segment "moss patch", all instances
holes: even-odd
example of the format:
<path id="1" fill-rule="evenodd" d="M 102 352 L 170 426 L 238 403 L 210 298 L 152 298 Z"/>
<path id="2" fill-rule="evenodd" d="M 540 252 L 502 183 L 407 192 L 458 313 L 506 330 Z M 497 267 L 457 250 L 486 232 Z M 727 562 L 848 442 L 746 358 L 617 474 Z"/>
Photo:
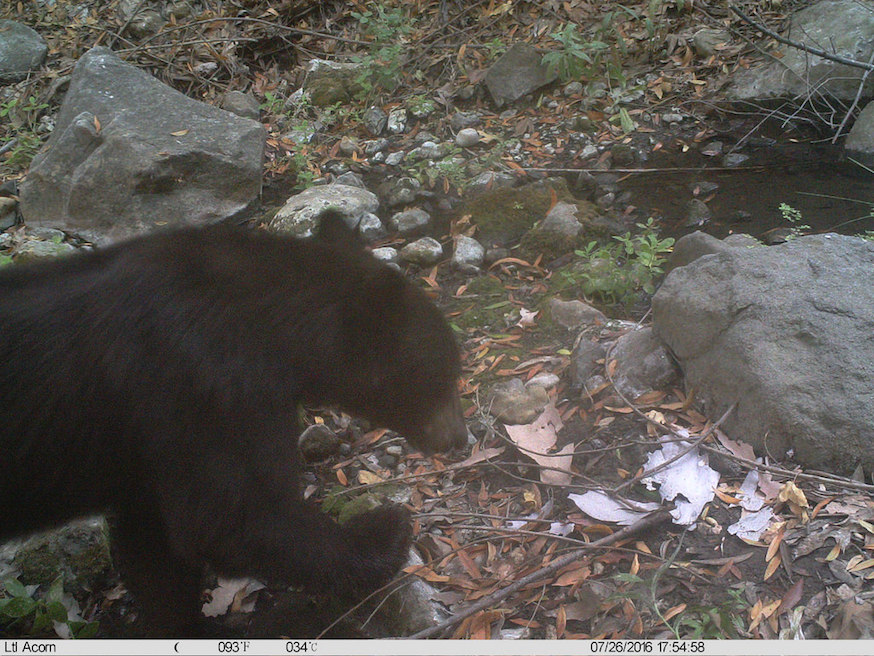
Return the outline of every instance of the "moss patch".
<path id="1" fill-rule="evenodd" d="M 569 202 L 574 202 L 564 178 L 552 178 L 516 188 L 502 188 L 487 190 L 465 203 L 460 210 L 459 217 L 469 213 L 472 222 L 478 229 L 476 236 L 485 246 L 497 245 L 504 246 L 517 242 L 528 230 L 545 217 L 555 198 Z"/>

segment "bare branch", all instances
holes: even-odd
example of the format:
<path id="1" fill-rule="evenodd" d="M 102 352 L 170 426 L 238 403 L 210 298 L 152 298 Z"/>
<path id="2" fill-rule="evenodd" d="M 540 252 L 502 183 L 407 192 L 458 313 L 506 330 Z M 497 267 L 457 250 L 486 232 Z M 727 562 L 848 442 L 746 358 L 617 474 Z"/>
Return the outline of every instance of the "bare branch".
<path id="1" fill-rule="evenodd" d="M 832 61 L 868 71 L 874 71 L 874 64 L 862 62 L 824 51 L 784 37 L 751 19 L 734 6 L 730 6 L 731 11 L 734 13 L 746 23 L 763 33 L 779 42 L 815 55 Z"/>

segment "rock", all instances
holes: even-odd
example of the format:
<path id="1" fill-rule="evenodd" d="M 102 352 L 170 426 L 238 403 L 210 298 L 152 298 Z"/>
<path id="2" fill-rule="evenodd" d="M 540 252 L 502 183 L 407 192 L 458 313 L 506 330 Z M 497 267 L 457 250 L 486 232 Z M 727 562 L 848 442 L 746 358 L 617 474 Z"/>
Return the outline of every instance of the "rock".
<path id="1" fill-rule="evenodd" d="M 780 45 L 781 58 L 770 57 L 761 65 L 736 74 L 726 91 L 729 102 L 760 100 L 805 98 L 813 92 L 824 97 L 831 96 L 848 104 L 853 102 L 865 74 L 864 70 L 827 60 L 796 48 Z M 868 62 L 874 53 L 874 41 L 870 38 L 874 30 L 874 13 L 870 4 L 853 0 L 821 0 L 798 11 L 791 18 L 786 36 L 800 43 L 861 62 Z M 874 97 L 874 76 L 868 76 L 862 91 L 864 97 Z"/>
<path id="2" fill-rule="evenodd" d="M 502 107 L 505 103 L 514 101 L 555 80 L 556 74 L 550 73 L 547 67 L 541 62 L 542 56 L 540 52 L 526 43 L 519 43 L 513 45 L 489 68 L 484 78 L 487 88 L 498 107 Z"/>
<path id="3" fill-rule="evenodd" d="M 414 97 L 408 101 L 407 106 L 410 114 L 417 119 L 425 119 L 436 111 L 436 105 L 434 101 L 428 98 Z"/>
<path id="4" fill-rule="evenodd" d="M 385 138 L 380 138 L 373 140 L 364 142 L 364 150 L 366 155 L 372 156 L 387 149 L 390 144 L 389 140 Z"/>
<path id="5" fill-rule="evenodd" d="M 443 249 L 439 242 L 430 237 L 424 237 L 405 246 L 400 252 L 400 259 L 421 266 L 429 266 L 435 264 L 443 258 Z"/>
<path id="6" fill-rule="evenodd" d="M 390 166 L 396 166 L 402 162 L 406 154 L 402 151 L 397 151 L 392 153 L 391 153 L 385 157 L 385 163 Z"/>
<path id="7" fill-rule="evenodd" d="M 739 404 L 722 426 L 728 434 L 778 458 L 792 448 L 799 464 L 850 474 L 859 463 L 868 471 L 874 470 L 874 406 L 871 402 L 874 320 L 874 245 L 858 238 L 829 234 L 800 237 L 774 247 L 734 248 L 695 261 L 671 272 L 653 300 L 655 330 L 673 351 L 686 374 L 687 385 L 695 388 L 710 418 L 717 419 L 733 403 Z"/>
<path id="8" fill-rule="evenodd" d="M 260 120 L 260 106 L 257 100 L 249 94 L 238 91 L 229 91 L 222 96 L 221 104 L 221 108 L 242 117 L 256 120 Z"/>
<path id="9" fill-rule="evenodd" d="M 677 239 L 667 263 L 667 271 L 686 265 L 702 256 L 722 252 L 731 247 L 709 234 L 700 231 L 696 231 Z"/>
<path id="10" fill-rule="evenodd" d="M 358 148 L 357 140 L 345 134 L 340 140 L 338 147 L 339 153 L 344 156 L 350 157 L 357 152 Z"/>
<path id="11" fill-rule="evenodd" d="M 359 233 L 364 240 L 369 243 L 376 241 L 386 236 L 387 232 L 382 222 L 376 215 L 371 212 L 367 212 L 361 218 L 358 225 Z"/>
<path id="12" fill-rule="evenodd" d="M 456 111 L 450 119 L 450 126 L 453 131 L 458 132 L 466 128 L 473 128 L 481 123 L 481 116 L 475 112 Z"/>
<path id="13" fill-rule="evenodd" d="M 606 350 L 600 343 L 587 339 L 581 339 L 574 349 L 571 358 L 570 374 L 571 378 L 571 388 L 576 391 L 583 388 L 588 380 L 604 370 L 604 366 L 602 361 L 606 354 Z"/>
<path id="14" fill-rule="evenodd" d="M 443 144 L 438 144 L 432 141 L 425 141 L 418 146 L 407 153 L 406 157 L 409 161 L 413 162 L 425 160 L 433 160 L 442 158 L 446 155 L 447 149 Z"/>
<path id="15" fill-rule="evenodd" d="M 317 59 L 313 59 L 306 66 L 306 76 L 303 87 L 314 106 L 325 107 L 338 103 L 347 102 L 363 89 L 357 80 L 363 66 L 358 63 L 346 63 Z"/>
<path id="16" fill-rule="evenodd" d="M 388 220 L 391 227 L 402 235 L 407 237 L 423 235 L 430 228 L 431 222 L 431 216 L 425 211 L 419 208 L 415 208 L 408 210 L 396 213 Z"/>
<path id="17" fill-rule="evenodd" d="M 578 208 L 576 205 L 561 201 L 552 207 L 545 218 L 537 227 L 538 231 L 550 233 L 573 240 L 579 234 L 583 227 L 577 218 Z"/>
<path id="18" fill-rule="evenodd" d="M 686 203 L 684 210 L 683 226 L 688 227 L 700 226 L 709 222 L 712 218 L 712 214 L 708 206 L 704 202 L 697 198 L 693 198 Z"/>
<path id="19" fill-rule="evenodd" d="M 468 185 L 466 191 L 470 194 L 476 194 L 494 188 L 510 188 L 514 186 L 515 182 L 515 176 L 502 172 L 498 172 L 486 171 L 478 175 Z"/>
<path id="20" fill-rule="evenodd" d="M 564 96 L 568 97 L 582 94 L 584 88 L 581 82 L 575 80 L 570 82 L 563 88 L 562 92 Z"/>
<path id="21" fill-rule="evenodd" d="M 401 108 L 395 108 L 389 112 L 386 128 L 390 134 L 401 134 L 406 130 L 407 118 L 407 113 L 405 109 Z"/>
<path id="22" fill-rule="evenodd" d="M 48 258 L 52 258 L 67 254 L 75 251 L 75 247 L 68 243 L 56 241 L 46 241 L 35 239 L 27 239 L 16 246 L 13 251 L 12 255 L 16 263 L 22 264 L 23 263 Z"/>
<path id="23" fill-rule="evenodd" d="M 44 40 L 36 31 L 25 25 L 11 20 L 0 20 L 0 82 L 5 83 L 15 82 L 26 78 L 29 73 L 38 69 L 45 60 L 48 48 Z"/>
<path id="24" fill-rule="evenodd" d="M 487 400 L 487 406 L 489 413 L 497 419 L 508 424 L 527 424 L 534 420 L 543 410 L 550 401 L 548 394 L 544 388 L 537 386 L 526 387 L 520 379 L 512 378 L 506 381 L 499 382 L 492 387 Z"/>
<path id="25" fill-rule="evenodd" d="M 595 308 L 579 300 L 563 301 L 556 298 L 551 298 L 548 305 L 553 321 L 570 330 L 576 330 L 583 326 L 600 325 L 606 324 L 608 320 L 606 316 Z"/>
<path id="26" fill-rule="evenodd" d="M 867 104 L 857 118 L 845 142 L 844 146 L 848 155 L 868 167 L 874 166 L 874 101 Z"/>
<path id="27" fill-rule="evenodd" d="M 478 273 L 484 261 L 485 249 L 478 241 L 470 237 L 461 234 L 456 240 L 454 251 L 451 262 L 452 266 L 463 273 L 472 274 Z"/>
<path id="28" fill-rule="evenodd" d="M 750 159 L 749 155 L 741 153 L 727 153 L 722 159 L 722 166 L 728 168 L 734 168 L 746 163 Z"/>
<path id="29" fill-rule="evenodd" d="M 0 231 L 3 231 L 15 225 L 17 218 L 18 201 L 14 197 L 0 196 Z"/>
<path id="30" fill-rule="evenodd" d="M 59 574 L 63 576 L 65 592 L 71 592 L 97 589 L 105 584 L 112 571 L 107 529 L 103 518 L 91 518 L 74 521 L 60 528 L 24 539 L 16 540 L 0 545 L 0 579 L 5 580 L 16 575 L 20 582 L 26 585 L 44 584 L 55 579 Z"/>
<path id="31" fill-rule="evenodd" d="M 362 178 L 359 174 L 352 172 L 345 172 L 337 177 L 333 182 L 335 184 L 340 184 L 352 186 L 364 189 L 366 188 L 365 184 Z"/>
<path id="32" fill-rule="evenodd" d="M 379 205 L 379 199 L 371 192 L 356 186 L 335 183 L 327 185 L 311 187 L 288 199 L 285 204 L 267 223 L 268 228 L 281 232 L 285 232 L 297 237 L 311 237 L 317 225 L 317 218 L 325 209 L 332 208 L 340 210 L 352 226 L 357 225 L 360 217 L 366 213 L 375 212 Z"/>
<path id="33" fill-rule="evenodd" d="M 327 426 L 323 424 L 314 424 L 302 432 L 298 439 L 301 453 L 307 462 L 315 462 L 323 460 L 339 452 L 340 440 L 336 434 Z"/>
<path id="34" fill-rule="evenodd" d="M 400 258 L 397 249 L 390 247 L 379 247 L 381 248 L 376 248 L 371 251 L 372 256 L 379 260 L 388 264 L 397 264 Z"/>
<path id="35" fill-rule="evenodd" d="M 551 389 L 557 386 L 560 382 L 560 378 L 555 374 L 548 372 L 544 372 L 539 374 L 538 374 L 525 382 L 526 387 L 535 386 L 543 388 L 545 390 Z"/>
<path id="36" fill-rule="evenodd" d="M 47 147 L 35 157 L 21 189 L 21 210 L 27 224 L 53 226 L 93 241 L 107 241 L 164 226 L 210 223 L 235 215 L 257 200 L 261 189 L 261 167 L 266 133 L 260 123 L 190 99 L 116 57 L 110 50 L 101 47 L 91 49 L 78 62 Z"/>
<path id="37" fill-rule="evenodd" d="M 610 355 L 617 363 L 613 377 L 614 387 L 631 402 L 645 392 L 663 388 L 677 381 L 679 371 L 666 346 L 655 334 L 651 328 L 643 328 L 627 333 L 619 338 Z"/>
<path id="38" fill-rule="evenodd" d="M 421 188 L 421 183 L 413 177 L 403 177 L 387 181 L 384 186 L 381 185 L 380 190 L 385 190 L 384 196 L 389 207 L 395 207 L 403 205 L 407 205 L 414 202 L 418 193 Z"/>
<path id="39" fill-rule="evenodd" d="M 456 145 L 463 148 L 471 147 L 480 142 L 480 136 L 477 130 L 473 128 L 464 128 L 456 134 L 455 141 Z"/>
<path id="40" fill-rule="evenodd" d="M 365 128 L 372 136 L 377 137 L 382 134 L 386 127 L 388 119 L 387 114 L 379 108 L 375 106 L 370 106 L 364 113 L 362 117 L 362 122 Z"/>
<path id="41" fill-rule="evenodd" d="M 716 53 L 722 45 L 726 44 L 731 41 L 731 36 L 728 31 L 719 29 L 704 28 L 695 33 L 692 38 L 692 47 L 698 56 L 704 58 L 708 58 Z"/>

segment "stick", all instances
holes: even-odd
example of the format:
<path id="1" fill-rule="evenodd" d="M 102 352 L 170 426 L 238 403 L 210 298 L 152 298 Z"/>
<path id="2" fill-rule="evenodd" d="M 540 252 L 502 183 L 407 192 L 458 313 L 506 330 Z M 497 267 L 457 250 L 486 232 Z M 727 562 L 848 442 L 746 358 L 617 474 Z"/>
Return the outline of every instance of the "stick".
<path id="1" fill-rule="evenodd" d="M 779 42 L 832 61 L 854 67 L 869 71 L 874 71 L 874 64 L 861 62 L 806 45 L 786 38 L 757 23 L 747 16 L 734 6 L 730 6 L 731 11 L 737 15 L 743 21 L 763 33 Z"/>

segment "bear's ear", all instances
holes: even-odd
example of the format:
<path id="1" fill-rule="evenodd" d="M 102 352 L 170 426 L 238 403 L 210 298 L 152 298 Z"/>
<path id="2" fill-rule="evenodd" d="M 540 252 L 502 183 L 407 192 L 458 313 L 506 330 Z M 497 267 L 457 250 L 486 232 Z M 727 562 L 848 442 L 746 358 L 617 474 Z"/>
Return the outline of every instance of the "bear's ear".
<path id="1" fill-rule="evenodd" d="M 364 251 L 364 243 L 360 235 L 357 224 L 353 228 L 341 211 L 333 208 L 328 208 L 318 216 L 319 224 L 315 236 L 316 241 L 345 250 L 354 251 Z"/>

